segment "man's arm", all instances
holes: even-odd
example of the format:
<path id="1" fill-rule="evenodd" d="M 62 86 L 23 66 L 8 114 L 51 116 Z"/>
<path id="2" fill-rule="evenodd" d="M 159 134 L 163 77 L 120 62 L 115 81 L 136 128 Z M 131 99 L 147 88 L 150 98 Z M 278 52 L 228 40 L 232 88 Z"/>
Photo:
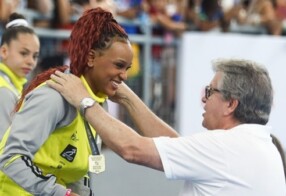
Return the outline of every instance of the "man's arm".
<path id="1" fill-rule="evenodd" d="M 126 84 L 122 83 L 119 87 L 114 97 L 110 97 L 109 99 L 122 105 L 126 108 L 132 119 L 134 123 L 139 130 L 142 135 L 149 137 L 169 136 L 170 137 L 178 137 L 178 133 L 171 127 L 166 123 L 154 114 L 143 102 Z M 57 80 L 64 82 L 62 85 L 68 85 L 68 83 L 64 80 L 73 76 L 71 75 L 65 75 L 61 73 L 57 72 L 58 76 Z M 65 93 L 69 96 L 72 96 L 76 94 L 75 91 L 76 90 L 81 93 L 79 89 L 75 88 L 71 88 L 69 93 L 67 89 L 66 91 L 60 93 Z M 75 104 L 79 104 L 81 100 L 77 99 L 75 103 L 71 103 L 77 107 L 79 106 Z M 72 80 L 68 82 L 76 82 L 76 80 Z M 58 77 L 66 77 L 64 79 Z M 82 90 L 86 90 L 83 87 Z M 84 98 L 82 96 L 78 98 Z M 57 77 L 56 75 L 52 77 Z M 75 83 L 71 85 L 76 85 Z M 87 98 L 89 96 L 86 94 Z M 67 94 L 70 93 L 70 95 Z"/>
<path id="2" fill-rule="evenodd" d="M 138 127 L 141 132 L 142 135 L 149 137 L 167 136 L 172 137 L 178 137 L 178 133 L 171 127 L 152 112 L 144 103 L 126 84 L 122 83 L 117 91 L 115 96 L 110 98 L 111 100 L 120 104 L 124 106 L 127 110 L 136 126 Z"/>
<path id="3" fill-rule="evenodd" d="M 96 104 L 90 108 L 86 110 L 85 117 L 88 121 L 97 131 L 106 145 L 110 147 L 114 151 L 127 161 L 133 163 L 142 165 L 163 171 L 161 160 L 153 140 L 152 138 L 142 137 L 129 127 L 123 123 L 109 115 L 99 104 Z"/>
<path id="4" fill-rule="evenodd" d="M 132 129 L 123 123 L 109 115 L 100 105 L 96 103 L 91 107 L 87 109 L 86 108 L 85 117 L 92 127 L 94 127 L 97 132 L 101 137 L 105 144 L 127 161 L 133 163 L 146 166 L 155 169 L 163 171 L 162 163 L 154 142 L 152 138 L 143 137 L 138 134 Z M 66 100 L 79 109 L 81 100 L 85 97 L 90 97 L 87 91 L 84 87 L 79 78 L 71 74 L 65 74 L 61 72 L 56 72 L 56 75 L 52 75 L 51 77 L 53 81 L 47 81 L 48 85 L 61 93 L 66 99 Z"/>

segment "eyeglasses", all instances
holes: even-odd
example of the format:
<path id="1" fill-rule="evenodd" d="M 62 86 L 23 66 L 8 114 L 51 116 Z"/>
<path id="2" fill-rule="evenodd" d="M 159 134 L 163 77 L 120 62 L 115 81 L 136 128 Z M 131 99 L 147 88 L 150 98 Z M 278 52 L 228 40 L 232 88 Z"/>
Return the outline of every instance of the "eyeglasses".
<path id="1" fill-rule="evenodd" d="M 215 92 L 221 92 L 219 89 L 213 88 L 209 86 L 206 86 L 205 89 L 205 98 L 207 99 Z"/>

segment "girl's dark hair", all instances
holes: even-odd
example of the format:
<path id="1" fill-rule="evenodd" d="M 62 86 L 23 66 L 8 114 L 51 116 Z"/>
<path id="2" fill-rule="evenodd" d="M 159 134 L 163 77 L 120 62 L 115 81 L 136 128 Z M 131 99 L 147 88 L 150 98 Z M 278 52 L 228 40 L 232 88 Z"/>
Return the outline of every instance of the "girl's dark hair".
<path id="1" fill-rule="evenodd" d="M 117 22 L 113 17 L 111 13 L 100 8 L 96 8 L 85 11 L 84 13 L 78 20 L 74 25 L 70 36 L 69 47 L 68 52 L 70 60 L 70 66 L 61 66 L 54 68 L 48 70 L 40 74 L 34 79 L 33 79 L 28 87 L 24 90 L 18 103 L 16 106 L 16 111 L 18 111 L 24 99 L 25 95 L 31 91 L 35 88 L 40 84 L 50 79 L 50 75 L 54 73 L 57 70 L 64 71 L 70 67 L 70 72 L 77 76 L 81 76 L 83 73 L 85 68 L 87 67 L 88 55 L 91 49 L 103 51 L 109 47 L 113 40 L 123 40 L 128 41 L 128 36 L 124 30 Z"/>
<path id="2" fill-rule="evenodd" d="M 19 34 L 35 34 L 34 30 L 31 28 L 27 26 L 12 26 L 10 27 L 5 29 L 5 31 L 3 33 L 1 43 L 1 47 L 4 44 L 9 44 L 12 40 L 16 40 L 17 39 Z M 24 19 L 26 18 L 22 15 L 18 13 L 12 13 L 9 18 L 9 22 L 7 24 L 12 21 L 18 19 Z"/>

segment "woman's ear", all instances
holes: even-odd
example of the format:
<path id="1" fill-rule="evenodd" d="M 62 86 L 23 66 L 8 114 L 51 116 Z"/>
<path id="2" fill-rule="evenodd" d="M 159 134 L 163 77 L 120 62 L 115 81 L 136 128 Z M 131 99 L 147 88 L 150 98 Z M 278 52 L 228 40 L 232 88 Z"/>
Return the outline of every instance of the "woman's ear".
<path id="1" fill-rule="evenodd" d="M 88 62 L 87 63 L 89 67 L 93 67 L 95 58 L 96 58 L 96 51 L 92 49 L 92 50 L 89 51 L 88 56 Z"/>
<path id="2" fill-rule="evenodd" d="M 0 48 L 0 57 L 4 60 L 7 58 L 8 54 L 8 50 L 7 46 L 8 48 L 7 44 L 3 44 Z"/>

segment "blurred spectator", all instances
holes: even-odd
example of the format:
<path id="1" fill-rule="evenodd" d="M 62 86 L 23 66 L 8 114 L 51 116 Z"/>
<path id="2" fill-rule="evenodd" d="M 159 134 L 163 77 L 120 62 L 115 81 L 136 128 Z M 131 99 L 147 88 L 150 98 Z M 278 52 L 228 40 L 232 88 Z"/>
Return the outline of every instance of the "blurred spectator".
<path id="1" fill-rule="evenodd" d="M 286 31 L 286 0 L 273 0 L 273 4 L 275 9 L 277 19 L 281 21 L 283 26 L 284 26 L 284 27 Z"/>
<path id="2" fill-rule="evenodd" d="M 244 8 L 240 10 L 238 17 L 238 22 L 241 24 L 246 24 L 265 27 L 268 33 L 272 35 L 281 35 L 282 31 L 282 26 L 281 21 L 279 21 L 276 15 L 276 12 L 272 1 L 270 0 L 244 0 L 243 3 Z"/>
<path id="3" fill-rule="evenodd" d="M 82 11 L 93 8 L 100 7 L 103 9 L 107 10 L 113 14 L 115 17 L 116 13 L 116 8 L 115 4 L 113 0 L 73 0 L 72 2 L 73 4 L 77 4 L 81 6 L 82 7 Z"/>
<path id="4" fill-rule="evenodd" d="M 129 20 L 136 19 L 143 19 L 143 17 L 142 17 L 144 14 L 142 7 L 142 0 L 114 0 L 114 2 L 116 6 L 116 11 L 117 15 Z M 120 25 L 123 27 L 128 34 L 136 34 L 141 33 L 141 30 L 144 30 L 144 25 L 141 27 L 132 23 L 124 22 L 124 23 Z M 142 20 L 143 24 L 145 21 Z"/>
<path id="5" fill-rule="evenodd" d="M 48 28 L 50 27 L 50 21 L 53 15 L 53 12 L 55 8 L 55 5 L 53 0 L 40 0 L 42 1 L 34 0 L 27 0 L 27 4 L 26 7 L 31 10 L 35 11 L 38 15 L 37 17 L 33 17 L 33 21 L 31 21 L 35 27 L 39 27 Z M 24 15 L 24 10 L 23 13 Z"/>
<path id="6" fill-rule="evenodd" d="M 27 7 L 30 9 L 32 9 L 40 13 L 41 15 L 48 16 L 50 17 L 54 8 L 54 2 L 51 0 L 40 0 L 42 1 L 36 0 L 28 0 L 27 3 Z"/>
<path id="7" fill-rule="evenodd" d="M 177 34 L 179 34 L 186 30 L 187 30 L 187 26 L 183 21 L 183 16 L 178 12 L 176 4 L 169 4 L 167 0 L 146 0 L 145 3 L 144 8 L 147 10 L 145 10 L 149 15 L 152 21 L 153 22 L 160 25 L 167 30 Z"/>
<path id="8" fill-rule="evenodd" d="M 185 19 L 186 12 L 186 8 L 188 0 L 172 0 L 172 2 L 176 5 L 177 9 L 176 7 L 177 13 L 179 13 L 182 17 L 182 19 Z"/>
<path id="9" fill-rule="evenodd" d="M 138 17 L 142 11 L 142 0 L 114 0 L 116 7 L 116 11 L 118 16 L 121 16 L 128 19 L 134 19 Z"/>
<path id="10" fill-rule="evenodd" d="M 114 3 L 113 0 L 71 0 L 73 1 L 67 0 L 54 0 L 54 4 L 55 6 L 53 18 L 52 26 L 58 28 L 71 29 L 73 25 L 73 24 L 77 19 L 84 11 L 92 8 L 101 7 L 101 8 L 109 11 L 115 15 L 116 13 L 115 8 L 116 8 Z"/>
<path id="11" fill-rule="evenodd" d="M 223 9 L 222 5 L 220 0 L 189 0 L 188 2 L 186 14 L 186 21 L 191 24 L 194 30 L 205 31 L 221 31 L 225 32 L 228 31 L 229 25 L 232 18 L 236 16 L 238 11 L 232 7 L 232 5 L 227 7 L 226 9 Z"/>
<path id="12" fill-rule="evenodd" d="M 18 7 L 20 3 L 20 0 L 0 0 L 0 20 L 1 26 L 7 22 L 9 18 L 10 14 L 11 14 L 16 11 L 16 10 Z"/>
<path id="13" fill-rule="evenodd" d="M 188 22 L 191 22 L 194 27 L 195 30 L 203 31 L 220 30 L 221 22 L 223 17 L 223 13 L 218 1 L 219 0 L 190 0 L 189 3 L 187 13 L 187 18 Z"/>
<path id="14" fill-rule="evenodd" d="M 54 28 L 71 29 L 73 21 L 72 22 L 73 11 L 71 2 L 68 0 L 54 0 L 54 8 L 53 17 L 51 22 L 51 26 Z"/>

